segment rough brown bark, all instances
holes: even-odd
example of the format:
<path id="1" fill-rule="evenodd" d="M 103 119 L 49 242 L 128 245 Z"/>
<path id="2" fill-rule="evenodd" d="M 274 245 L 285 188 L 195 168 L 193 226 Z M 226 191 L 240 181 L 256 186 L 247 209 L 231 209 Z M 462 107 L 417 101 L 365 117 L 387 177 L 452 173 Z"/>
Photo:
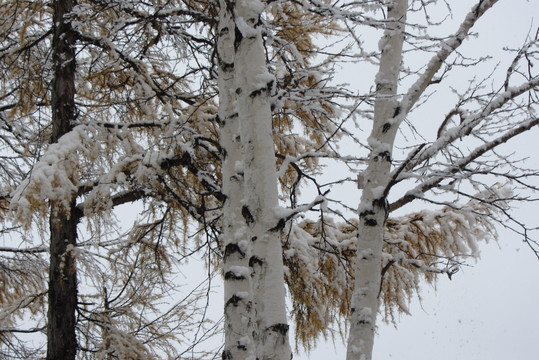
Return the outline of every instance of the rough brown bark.
<path id="1" fill-rule="evenodd" d="M 77 298 L 77 286 L 75 261 L 72 250 L 76 246 L 77 230 L 80 214 L 75 205 L 75 200 L 71 199 L 69 210 L 64 209 L 58 202 L 50 202 L 50 264 L 48 297 L 47 360 L 74 360 L 77 352 L 77 342 L 75 333 Z M 72 129 L 76 113 L 74 97 L 75 93 L 75 34 L 65 16 L 73 10 L 74 0 L 59 0 L 54 2 L 53 31 L 53 56 L 54 76 L 52 90 L 52 134 L 50 142 L 55 143 L 63 135 Z"/>
<path id="2" fill-rule="evenodd" d="M 50 221 L 50 265 L 48 299 L 49 303 L 47 337 L 48 341 L 47 354 L 47 360 L 75 360 L 77 345 L 75 330 L 76 322 L 77 290 L 76 269 L 75 260 L 69 248 L 76 246 L 77 230 L 77 224 L 80 217 L 77 213 L 67 214 L 62 212 L 57 214 L 51 214 Z M 60 207 L 53 203 L 50 208 L 53 213 Z"/>

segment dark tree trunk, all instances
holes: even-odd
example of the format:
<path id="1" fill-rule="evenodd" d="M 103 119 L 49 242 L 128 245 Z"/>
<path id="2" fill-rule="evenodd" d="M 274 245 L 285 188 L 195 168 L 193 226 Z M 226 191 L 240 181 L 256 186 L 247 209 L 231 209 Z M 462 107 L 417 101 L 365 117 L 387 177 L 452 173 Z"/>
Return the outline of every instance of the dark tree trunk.
<path id="1" fill-rule="evenodd" d="M 80 218 L 76 213 L 66 214 L 62 212 L 54 214 L 58 207 L 53 202 L 51 206 L 50 229 L 50 265 L 48 298 L 49 304 L 47 338 L 48 336 L 47 360 L 75 360 L 77 345 L 75 330 L 76 322 L 77 292 L 76 269 L 75 261 L 69 248 L 76 245 L 77 229 L 77 224 Z"/>
<path id="2" fill-rule="evenodd" d="M 75 360 L 77 345 L 75 332 L 76 320 L 77 294 L 76 268 L 72 250 L 76 246 L 77 230 L 77 225 L 80 219 L 80 215 L 75 206 L 75 199 L 71 199 L 70 206 L 67 210 L 57 202 L 51 200 L 50 209 L 50 266 L 48 299 L 49 303 L 47 336 L 48 340 L 47 355 L 47 360 Z M 60 137 L 72 129 L 76 113 L 74 97 L 75 93 L 75 34 L 65 16 L 71 12 L 74 5 L 74 0 L 56 0 L 54 4 L 53 29 L 53 57 L 54 75 L 52 91 L 52 130 L 51 143 L 57 142 Z"/>

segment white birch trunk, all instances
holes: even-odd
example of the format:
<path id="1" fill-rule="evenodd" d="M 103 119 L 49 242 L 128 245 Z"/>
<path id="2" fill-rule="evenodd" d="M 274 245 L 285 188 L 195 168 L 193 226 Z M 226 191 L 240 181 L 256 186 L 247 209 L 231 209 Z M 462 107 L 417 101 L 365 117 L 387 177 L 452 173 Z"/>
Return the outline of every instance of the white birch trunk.
<path id="1" fill-rule="evenodd" d="M 388 183 L 391 167 L 391 157 L 394 140 L 398 125 L 394 120 L 400 109 L 396 98 L 399 72 L 401 64 L 404 35 L 404 27 L 408 2 L 407 0 L 395 0 L 388 7 L 388 21 L 386 30 L 380 44 L 381 55 L 379 71 L 376 78 L 377 99 L 376 97 L 373 128 L 369 140 L 371 151 L 364 181 L 364 187 L 358 212 L 360 220 L 358 232 L 354 290 L 351 305 L 350 330 L 347 351 L 347 360 L 371 360 L 375 331 L 375 325 L 379 304 L 379 293 L 381 285 L 381 267 L 383 238 L 387 211 L 385 190 Z"/>
<path id="2" fill-rule="evenodd" d="M 288 338 L 288 329 L 285 302 L 284 274 L 280 231 L 270 230 L 278 224 L 275 212 L 278 206 L 278 186 L 272 129 L 272 118 L 270 100 L 270 92 L 275 78 L 268 72 L 260 26 L 260 15 L 264 7 L 260 1 L 238 0 L 236 4 L 236 25 L 237 29 L 236 68 L 237 86 L 236 90 L 241 128 L 241 136 L 244 172 L 244 194 L 242 211 L 245 221 L 249 227 L 253 250 L 250 263 L 253 274 L 254 304 L 255 302 L 257 359 L 262 360 L 289 360 L 292 356 Z"/>
<path id="3" fill-rule="evenodd" d="M 218 85 L 219 89 L 219 116 L 222 126 L 220 136 L 220 142 L 224 152 L 222 167 L 222 191 L 226 198 L 223 207 L 223 232 L 222 237 L 224 248 L 224 286 L 225 306 L 224 310 L 225 318 L 225 341 L 222 359 L 255 359 L 255 344 L 253 339 L 254 321 L 253 291 L 249 260 L 251 256 L 251 246 L 247 227 L 241 213 L 243 192 L 243 173 L 240 165 L 242 160 L 240 136 L 240 128 L 235 91 L 235 25 L 233 13 L 234 2 L 228 2 L 221 0 L 220 5 L 217 48 L 219 65 Z"/>

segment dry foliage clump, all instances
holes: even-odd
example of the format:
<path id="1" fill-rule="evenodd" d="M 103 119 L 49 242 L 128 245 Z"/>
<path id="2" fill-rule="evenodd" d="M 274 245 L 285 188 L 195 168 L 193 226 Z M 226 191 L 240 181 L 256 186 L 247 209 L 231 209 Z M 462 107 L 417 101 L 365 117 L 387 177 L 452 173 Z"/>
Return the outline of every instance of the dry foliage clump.
<path id="1" fill-rule="evenodd" d="M 408 305 L 413 295 L 420 295 L 420 286 L 422 279 L 432 284 L 439 274 L 454 275 L 467 258 L 479 256 L 478 243 L 497 237 L 492 221 L 493 207 L 487 202 L 473 200 L 460 208 L 447 206 L 437 210 L 416 212 L 402 217 L 388 218 L 386 225 L 383 261 L 381 265 L 382 284 L 379 296 L 384 312 L 386 321 L 394 321 L 396 312 L 409 314 Z M 328 216 L 319 221 L 304 220 L 292 226 L 285 244 L 284 258 L 287 271 L 285 275 L 293 306 L 291 314 L 296 326 L 296 341 L 307 349 L 311 348 L 320 336 L 334 335 L 336 329 L 338 334 L 343 335 L 350 309 L 350 301 L 353 288 L 353 263 L 355 259 L 355 245 L 357 234 L 357 220 L 352 220 L 347 223 L 335 224 Z"/>
<path id="2" fill-rule="evenodd" d="M 395 311 L 408 314 L 408 304 L 413 294 L 419 294 L 421 281 L 423 279 L 432 284 L 439 274 L 445 274 L 451 278 L 458 270 L 466 258 L 479 256 L 478 242 L 496 238 L 496 232 L 487 215 L 468 209 L 460 211 L 451 207 L 445 207 L 438 211 L 424 211 L 397 218 L 389 218 L 386 224 L 384 255 L 382 267 L 383 282 L 380 295 L 384 307 L 386 320 L 394 320 Z"/>
<path id="3" fill-rule="evenodd" d="M 325 338 L 334 336 L 334 325 L 337 325 L 337 331 L 343 336 L 345 329 L 345 321 L 339 321 L 347 318 L 349 313 L 353 282 L 351 260 L 354 254 L 348 247 L 355 239 L 355 227 L 348 225 L 338 226 L 325 217 L 324 221 L 317 222 L 306 220 L 292 226 L 284 252 L 284 263 L 287 268 L 285 274 L 285 280 L 293 300 L 292 317 L 295 323 L 297 345 L 301 344 L 309 349 L 313 346 L 320 335 Z"/>
<path id="4" fill-rule="evenodd" d="M 3 330 L 9 330 L 11 327 L 15 327 L 20 321 L 29 317 L 35 319 L 39 326 L 45 326 L 46 303 L 48 264 L 41 257 L 39 253 L 19 253 L 12 256 L 0 255 L 0 323 Z M 2 331 L 0 334 L 0 343 L 10 344 L 14 333 L 7 331 Z"/>

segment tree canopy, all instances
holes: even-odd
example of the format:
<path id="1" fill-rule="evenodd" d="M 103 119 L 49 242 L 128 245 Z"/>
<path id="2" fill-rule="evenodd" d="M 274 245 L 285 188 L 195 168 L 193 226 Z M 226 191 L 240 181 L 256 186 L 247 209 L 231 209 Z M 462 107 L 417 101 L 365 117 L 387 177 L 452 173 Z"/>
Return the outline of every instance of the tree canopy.
<path id="1" fill-rule="evenodd" d="M 538 169 L 529 168 L 519 152 L 507 150 L 521 134 L 537 130 L 539 30 L 532 28 L 503 50 L 503 55 L 477 55 L 467 44 L 484 41 L 473 37 L 477 23 L 489 21 L 490 9 L 507 0 L 477 0 L 462 17 L 450 1 L 390 0 L 345 2 L 313 1 L 103 1 L 97 0 L 5 1 L 0 10 L 0 214 L 2 222 L 0 252 L 0 356 L 15 358 L 114 359 L 169 358 L 290 359 L 289 320 L 293 323 L 296 348 L 312 348 L 320 338 L 339 334 L 348 339 L 348 359 L 370 359 L 376 319 L 380 311 L 391 321 L 397 312 L 408 312 L 408 303 L 424 281 L 433 282 L 440 275 L 453 277 L 468 258 L 478 256 L 481 241 L 496 238 L 496 225 L 511 228 L 539 258 L 536 225 L 523 222 L 511 212 L 516 204 L 536 201 Z M 222 281 L 224 290 L 224 318 L 209 317 L 213 288 Z M 204 275 L 188 275 L 193 263 L 204 263 Z M 224 325 L 224 343 L 215 341 Z"/>

